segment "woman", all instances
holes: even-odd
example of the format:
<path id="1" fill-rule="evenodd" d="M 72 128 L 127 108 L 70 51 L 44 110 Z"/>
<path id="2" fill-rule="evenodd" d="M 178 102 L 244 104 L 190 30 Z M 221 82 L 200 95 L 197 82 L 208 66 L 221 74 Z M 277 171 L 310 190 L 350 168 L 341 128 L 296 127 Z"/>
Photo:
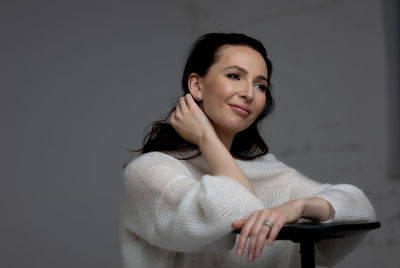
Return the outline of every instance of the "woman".
<path id="1" fill-rule="evenodd" d="M 165 121 L 157 121 L 145 140 L 141 156 L 132 161 L 126 168 L 124 175 L 124 189 L 121 202 L 121 223 L 122 253 L 125 267 L 248 267 L 295 267 L 299 262 L 297 245 L 288 241 L 274 241 L 284 224 L 294 223 L 303 218 L 321 222 L 332 221 L 375 220 L 374 211 L 369 201 L 359 189 L 350 185 L 325 185 L 312 181 L 293 169 L 278 161 L 273 155 L 268 153 L 268 148 L 258 132 L 258 123 L 272 111 L 273 101 L 270 91 L 272 66 L 264 47 L 259 41 L 242 34 L 211 33 L 203 36 L 195 43 L 186 64 L 182 79 L 183 95 Z M 317 260 L 322 264 L 337 261 L 339 253 L 336 247 L 338 240 L 318 245 Z M 339 245 L 342 250 L 354 246 L 348 241 Z M 232 234 L 232 229 L 242 229 L 239 238 Z"/>

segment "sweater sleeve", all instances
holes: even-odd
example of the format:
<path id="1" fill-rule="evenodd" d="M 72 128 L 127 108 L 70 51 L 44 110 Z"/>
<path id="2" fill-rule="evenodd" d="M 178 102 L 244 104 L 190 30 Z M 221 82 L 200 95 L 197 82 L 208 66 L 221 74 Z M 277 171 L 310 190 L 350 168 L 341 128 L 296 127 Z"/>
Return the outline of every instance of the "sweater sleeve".
<path id="1" fill-rule="evenodd" d="M 291 199 L 318 197 L 322 198 L 330 203 L 335 210 L 335 215 L 333 220 L 325 222 L 349 222 L 372 221 L 376 220 L 375 212 L 370 202 L 363 192 L 358 188 L 352 185 L 346 184 L 339 184 L 335 185 L 329 184 L 320 184 L 304 176 L 295 170 L 294 172 L 297 182 L 291 192 Z M 316 260 L 318 264 L 331 266 L 335 264 L 357 246 L 366 235 L 357 235 L 338 239 L 328 239 L 316 243 Z"/>
<path id="2" fill-rule="evenodd" d="M 332 222 L 343 222 L 366 221 L 371 221 L 376 220 L 375 212 L 370 202 L 363 192 L 358 188 L 349 184 L 339 184 L 335 185 L 329 184 L 321 184 L 306 177 L 297 171 L 293 171 L 297 181 L 291 192 L 291 199 L 295 199 L 315 197 L 319 197 L 324 199 L 330 203 L 335 210 L 335 216 Z"/>
<path id="3" fill-rule="evenodd" d="M 208 251 L 228 251 L 234 246 L 236 235 L 232 234 L 231 222 L 249 216 L 253 211 L 264 208 L 262 202 L 236 181 L 224 176 L 214 176 L 206 175 L 197 180 L 182 163 L 169 155 L 153 152 L 141 156 L 127 166 L 123 176 L 124 180 L 121 202 L 122 226 L 128 230 L 137 234 L 152 244 L 169 250 L 185 252 Z"/>

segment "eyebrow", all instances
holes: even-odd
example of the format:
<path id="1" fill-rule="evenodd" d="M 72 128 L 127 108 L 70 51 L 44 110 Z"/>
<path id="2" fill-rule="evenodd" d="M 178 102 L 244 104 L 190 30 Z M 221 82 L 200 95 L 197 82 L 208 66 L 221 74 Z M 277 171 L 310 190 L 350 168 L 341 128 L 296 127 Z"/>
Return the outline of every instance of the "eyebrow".
<path id="1" fill-rule="evenodd" d="M 232 69 L 236 69 L 243 73 L 248 74 L 248 71 L 244 68 L 240 66 L 236 65 L 231 65 L 233 66 L 229 66 L 223 69 L 223 70 Z M 265 76 L 259 75 L 255 78 L 263 80 L 267 82 L 268 82 L 267 78 Z"/>

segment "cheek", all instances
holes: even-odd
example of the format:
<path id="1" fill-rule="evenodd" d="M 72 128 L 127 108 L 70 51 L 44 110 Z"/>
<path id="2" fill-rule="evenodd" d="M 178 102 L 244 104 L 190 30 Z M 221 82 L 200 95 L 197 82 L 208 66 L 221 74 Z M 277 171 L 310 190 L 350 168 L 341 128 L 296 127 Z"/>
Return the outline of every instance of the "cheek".
<path id="1" fill-rule="evenodd" d="M 215 119 L 220 113 L 218 112 L 220 109 L 220 104 L 217 102 L 215 97 L 211 95 L 209 95 L 206 99 L 205 97 L 202 103 L 202 109 L 207 116 L 211 119 Z"/>
<path id="2" fill-rule="evenodd" d="M 264 107 L 266 103 L 266 96 L 264 92 L 260 92 L 256 95 L 258 95 L 257 98 L 257 107 L 262 110 Z"/>
<path id="3" fill-rule="evenodd" d="M 218 77 L 208 84 L 206 88 L 208 92 L 208 94 L 212 95 L 216 98 L 222 98 L 226 97 L 234 91 L 233 85 L 228 81 L 227 81 L 225 77 Z"/>
<path id="4" fill-rule="evenodd" d="M 204 89 L 205 91 L 203 102 L 204 102 L 206 107 L 209 108 L 223 107 L 225 102 L 233 92 L 232 88 L 228 83 L 221 81 L 216 80 L 211 84 L 205 85 Z"/>
<path id="5" fill-rule="evenodd" d="M 266 104 L 266 99 L 265 94 L 264 96 L 260 96 L 260 97 L 257 101 L 256 110 L 257 108 L 257 116 L 255 117 L 259 117 L 258 116 L 263 110 Z"/>
<path id="6" fill-rule="evenodd" d="M 237 94 L 238 87 L 236 84 L 236 89 L 234 83 L 229 82 L 227 81 L 223 81 L 225 82 L 220 82 L 218 85 L 218 90 L 217 88 L 218 93 L 221 98 L 229 98 L 233 95 Z"/>

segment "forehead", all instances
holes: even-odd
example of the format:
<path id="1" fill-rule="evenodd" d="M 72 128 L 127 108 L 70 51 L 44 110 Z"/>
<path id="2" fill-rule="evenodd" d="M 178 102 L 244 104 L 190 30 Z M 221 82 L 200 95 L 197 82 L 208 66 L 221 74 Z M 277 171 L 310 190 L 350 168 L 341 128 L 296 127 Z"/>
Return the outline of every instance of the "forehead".
<path id="1" fill-rule="evenodd" d="M 216 54 L 217 58 L 216 62 L 213 65 L 214 69 L 218 69 L 226 67 L 232 65 L 236 65 L 240 66 L 244 68 L 248 71 L 257 73 L 257 75 L 262 75 L 267 76 L 267 68 L 265 60 L 259 52 L 247 46 L 225 45 L 220 48 Z"/>

